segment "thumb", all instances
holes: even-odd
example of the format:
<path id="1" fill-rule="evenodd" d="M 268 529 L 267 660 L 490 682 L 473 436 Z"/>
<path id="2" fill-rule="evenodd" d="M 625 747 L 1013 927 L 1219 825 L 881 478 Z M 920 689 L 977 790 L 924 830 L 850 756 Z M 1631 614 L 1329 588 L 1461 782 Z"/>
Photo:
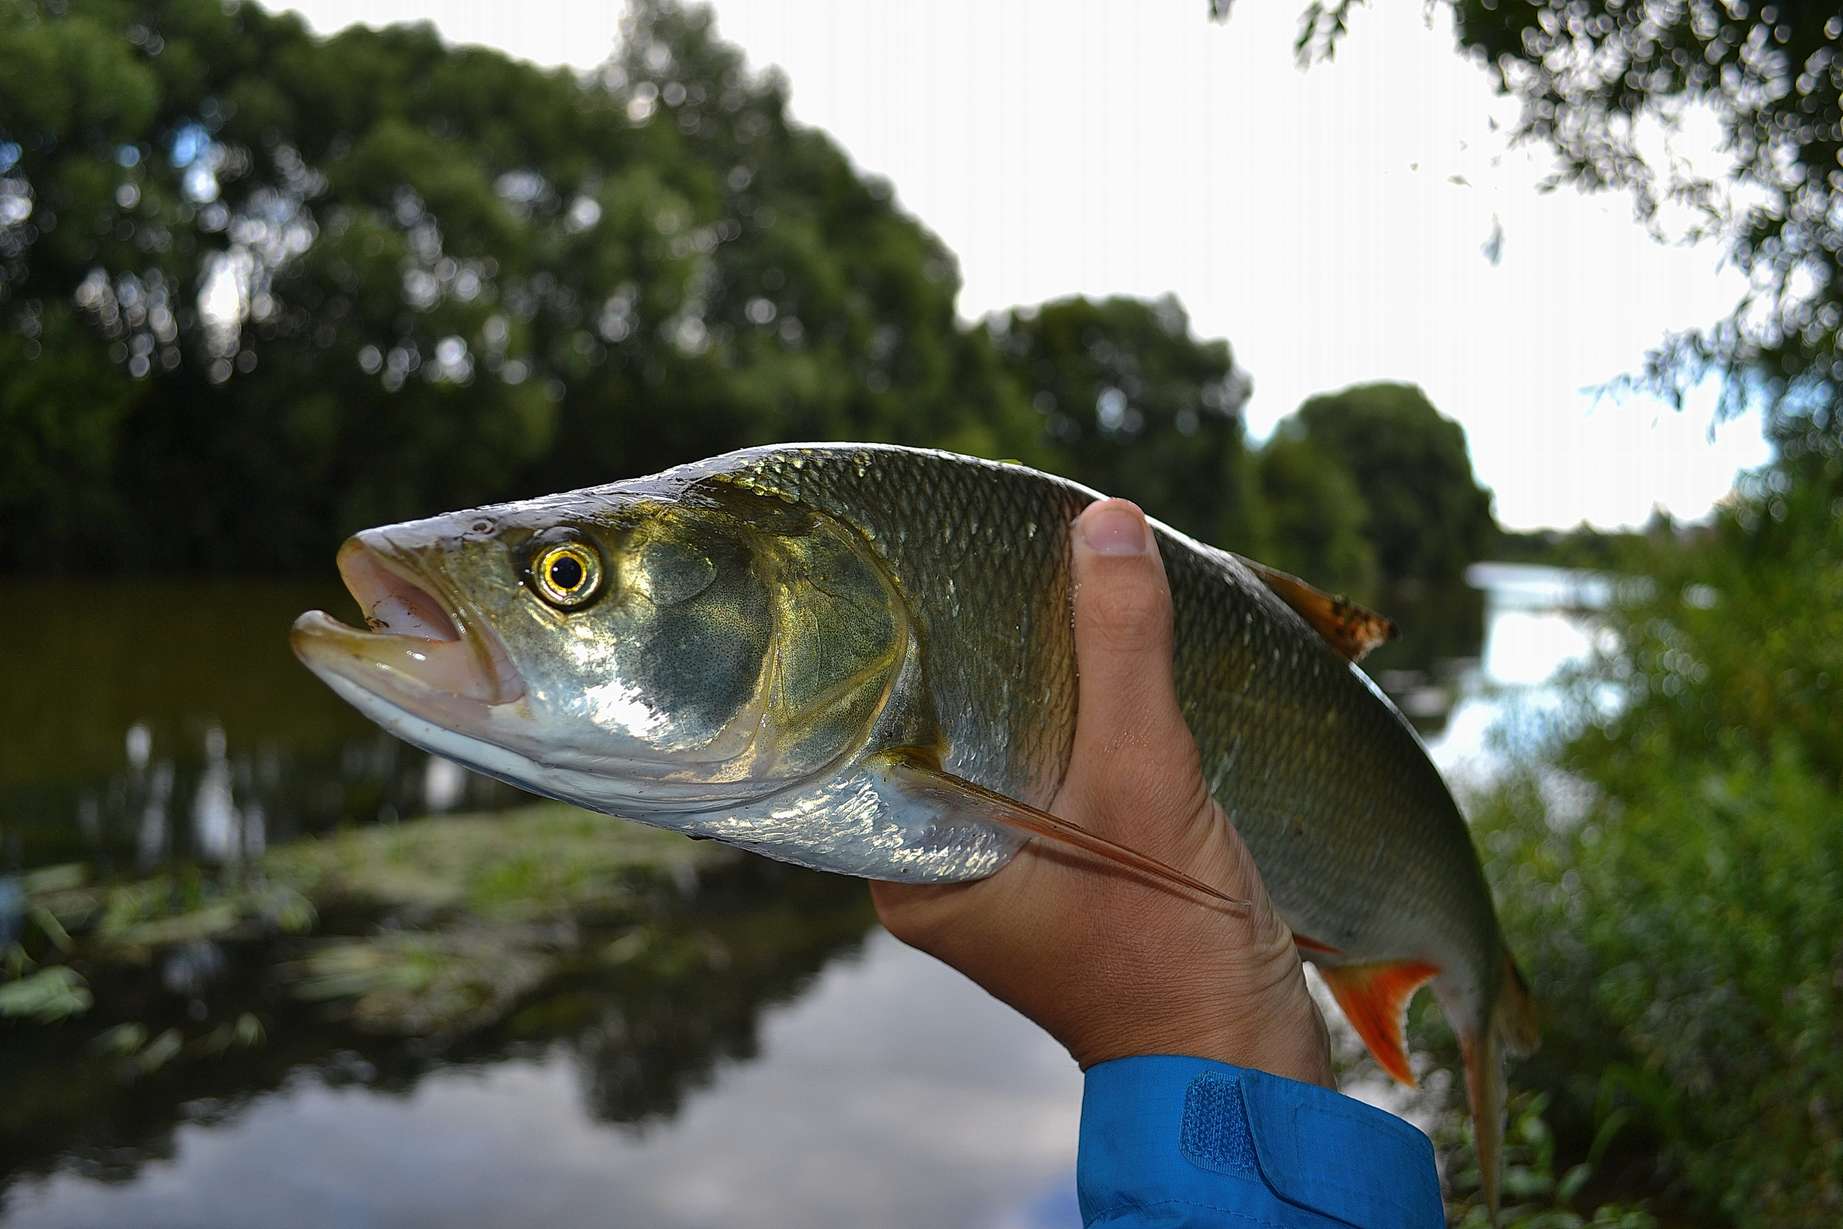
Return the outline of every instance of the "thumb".
<path id="1" fill-rule="evenodd" d="M 1089 506 L 1076 521 L 1072 538 L 1075 638 L 1078 674 L 1078 710 L 1070 777 L 1102 815 L 1190 814 L 1197 802 L 1195 786 L 1201 783 L 1196 746 L 1180 709 L 1173 680 L 1173 615 L 1169 586 L 1152 530 L 1138 507 L 1124 500 L 1104 500 Z"/>

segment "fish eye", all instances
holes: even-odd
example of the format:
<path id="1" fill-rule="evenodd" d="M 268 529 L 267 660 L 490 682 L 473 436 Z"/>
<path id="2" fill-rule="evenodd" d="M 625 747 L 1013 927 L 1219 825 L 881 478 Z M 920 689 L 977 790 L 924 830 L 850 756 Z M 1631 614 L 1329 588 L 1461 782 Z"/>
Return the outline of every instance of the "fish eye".
<path id="1" fill-rule="evenodd" d="M 601 587 L 603 568 L 599 554 L 586 543 L 569 540 L 543 545 L 532 557 L 528 571 L 529 584 L 541 599 L 560 609 L 580 608 L 595 598 Z"/>

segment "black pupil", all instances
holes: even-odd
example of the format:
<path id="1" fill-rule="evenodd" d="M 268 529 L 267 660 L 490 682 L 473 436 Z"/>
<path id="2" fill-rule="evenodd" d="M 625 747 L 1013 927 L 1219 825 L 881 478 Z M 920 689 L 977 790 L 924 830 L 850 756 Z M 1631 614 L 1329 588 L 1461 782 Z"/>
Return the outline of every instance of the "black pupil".
<path id="1" fill-rule="evenodd" d="M 584 570 L 582 563 L 575 557 L 564 554 L 553 561 L 549 569 L 549 577 L 555 587 L 561 591 L 567 592 L 575 589 L 583 582 Z"/>

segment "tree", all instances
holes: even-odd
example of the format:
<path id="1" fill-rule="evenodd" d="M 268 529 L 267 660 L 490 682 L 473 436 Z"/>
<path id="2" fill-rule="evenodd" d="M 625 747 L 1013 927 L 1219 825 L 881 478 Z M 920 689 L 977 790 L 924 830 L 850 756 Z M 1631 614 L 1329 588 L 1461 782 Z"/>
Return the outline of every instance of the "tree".
<path id="1" fill-rule="evenodd" d="M 1296 440 L 1329 465 L 1340 466 L 1349 474 L 1368 512 L 1367 536 L 1379 568 L 1387 579 L 1443 580 L 1457 577 L 1495 541 L 1497 529 L 1491 510 L 1491 496 L 1474 478 L 1462 427 L 1439 414 L 1417 386 L 1379 382 L 1310 398 L 1281 429 L 1282 437 Z"/>
<path id="2" fill-rule="evenodd" d="M 404 125 L 344 126 L 355 98 L 378 95 L 378 110 L 403 107 L 412 82 L 442 58 L 429 31 L 401 31 L 317 44 L 296 20 L 200 1 L 142 5 L 104 2 L 71 13 L 64 5 L 7 3 L 0 25 L 16 58 L 0 91 L 0 161 L 6 162 L 7 224 L 0 232 L 0 314 L 21 345 L 16 387 L 47 388 L 40 430 L 13 420 L 12 442 L 48 439 L 43 425 L 116 405 L 108 434 L 92 433 L 83 457 L 59 471 L 59 488 L 86 511 L 78 520 L 51 521 L 31 488 L 5 484 L 8 519 L 29 531 L 9 538 L 0 556 L 13 561 L 194 562 L 258 568 L 297 548 L 303 511 L 404 505 L 428 489 L 413 477 L 417 466 L 466 474 L 472 455 L 526 456 L 545 441 L 530 412 L 536 391 L 489 379 L 461 399 L 454 369 L 435 367 L 389 405 L 355 362 L 364 342 L 435 357 L 442 341 L 474 332 L 487 311 L 425 310 L 406 300 L 408 244 L 420 198 L 443 203 L 447 234 L 419 231 L 431 259 L 488 245 L 491 191 L 468 193 L 471 159 L 437 167 L 442 150 L 396 148 L 422 154 L 370 200 L 350 188 L 352 164 L 376 159 Z M 312 277 L 344 240 L 364 237 L 368 295 Z M 361 431 L 375 432 L 375 448 L 333 448 Z M 103 395 L 83 396 L 69 383 L 79 376 Z"/>
<path id="3" fill-rule="evenodd" d="M 708 12 L 642 0 L 629 16 L 621 55 L 594 75 L 542 70 L 484 49 L 446 47 L 426 25 L 313 37 L 297 18 L 215 0 L 0 0 L 0 305 L 0 522 L 0 567 L 186 566 L 248 571 L 322 563 L 341 534 L 367 524 L 639 473 L 764 439 L 862 437 L 1041 460 L 1039 421 L 1002 371 L 989 337 L 956 321 L 957 268 L 938 240 L 894 206 L 888 185 L 859 175 L 829 138 L 789 121 L 783 81 L 747 72 L 737 51 L 716 39 Z"/>
<path id="4" fill-rule="evenodd" d="M 1378 579 L 1376 552 L 1367 535 L 1369 508 L 1353 476 L 1338 459 L 1323 452 L 1307 440 L 1296 421 L 1283 425 L 1259 452 L 1257 463 L 1260 496 L 1268 529 L 1265 562 L 1295 574 L 1320 587 L 1366 599 L 1373 598 Z"/>
<path id="5" fill-rule="evenodd" d="M 1176 527 L 1226 548 L 1257 554 L 1264 542 L 1254 476 L 1240 411 L 1251 388 L 1246 374 L 1236 367 L 1228 343 L 1193 339 L 1185 311 L 1170 297 L 1154 303 L 1119 297 L 1096 301 L 1075 297 L 994 317 L 987 324 L 1004 366 L 1042 420 L 1051 467 L 1114 495 L 1131 498 Z"/>

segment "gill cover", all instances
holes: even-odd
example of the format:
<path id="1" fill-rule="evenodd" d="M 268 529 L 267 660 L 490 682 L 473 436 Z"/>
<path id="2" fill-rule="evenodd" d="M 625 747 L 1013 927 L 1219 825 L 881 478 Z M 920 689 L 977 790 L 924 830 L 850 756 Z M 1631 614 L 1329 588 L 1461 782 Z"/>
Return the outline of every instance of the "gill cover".
<path id="1" fill-rule="evenodd" d="M 528 686 L 533 758 L 550 771 L 530 786 L 611 813 L 688 813 L 745 806 L 823 774 L 861 749 L 887 700 L 911 638 L 895 589 L 855 532 L 818 514 L 748 492 L 705 490 L 669 500 L 643 496 L 541 529 L 524 549 L 526 579 L 535 596 L 501 633 Z M 554 599 L 555 578 L 541 569 L 575 538 L 597 547 L 604 576 L 600 598 L 573 608 Z"/>
<path id="2" fill-rule="evenodd" d="M 912 629 L 899 593 L 856 533 L 822 515 L 778 504 L 752 510 L 749 522 L 734 522 L 752 541 L 755 568 L 767 600 L 769 632 L 752 708 L 759 715 L 756 778 L 781 784 L 808 778 L 861 751 L 891 698 L 903 664 L 912 647 Z"/>

